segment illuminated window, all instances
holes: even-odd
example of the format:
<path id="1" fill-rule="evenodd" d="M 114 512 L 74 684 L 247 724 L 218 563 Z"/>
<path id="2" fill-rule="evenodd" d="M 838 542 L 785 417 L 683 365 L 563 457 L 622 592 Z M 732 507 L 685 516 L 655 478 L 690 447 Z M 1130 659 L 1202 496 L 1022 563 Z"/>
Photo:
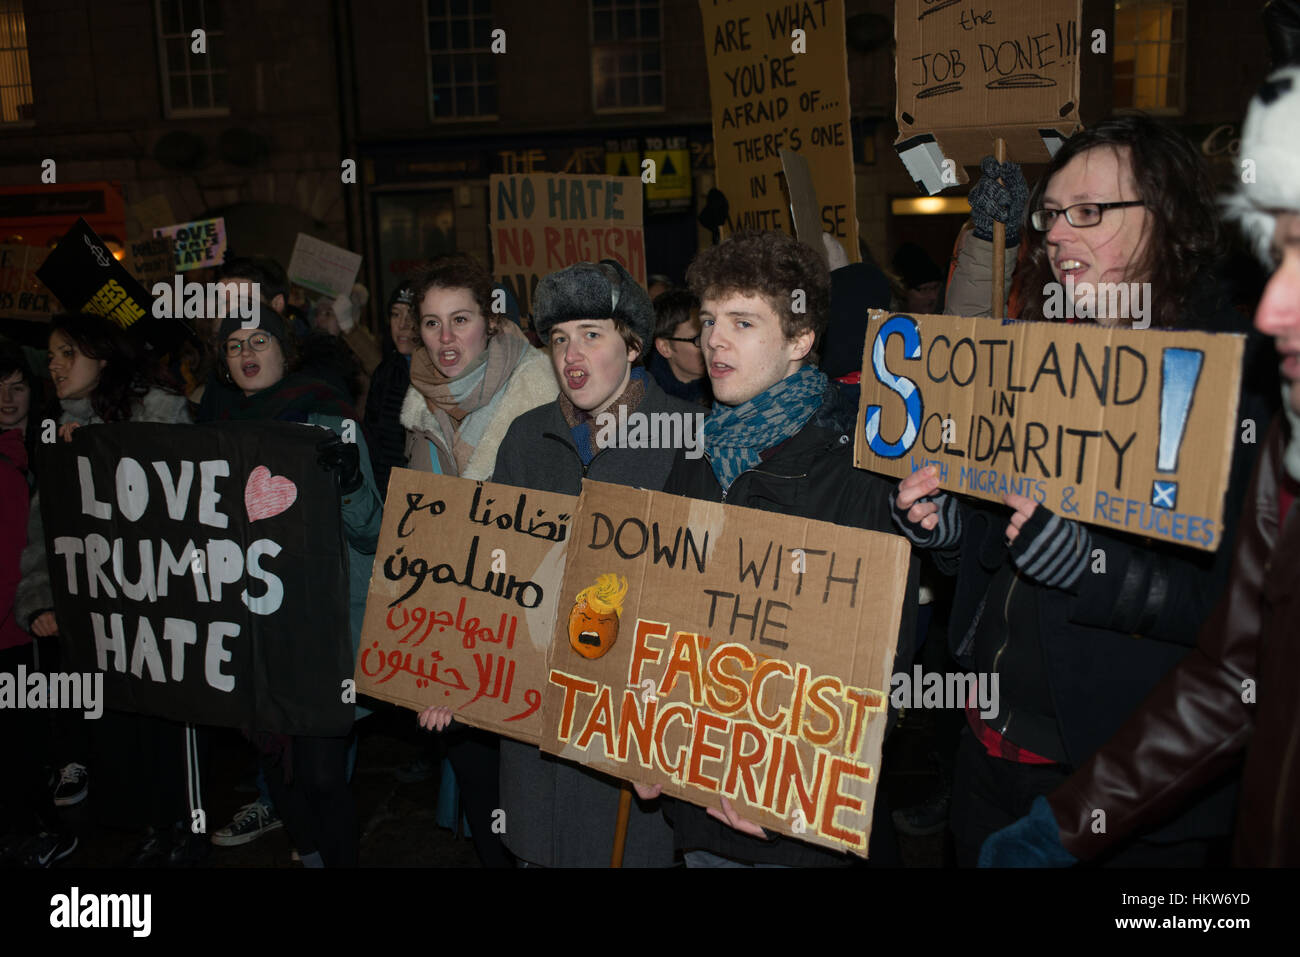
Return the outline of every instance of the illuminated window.
<path id="1" fill-rule="evenodd" d="M 594 107 L 599 112 L 616 112 L 662 110 L 664 105 L 661 51 L 661 5 L 659 0 L 591 0 L 592 75 Z"/>
<path id="2" fill-rule="evenodd" d="M 220 0 L 155 0 L 158 26 L 159 59 L 162 79 L 165 115 L 171 117 L 221 115 L 229 113 L 228 78 Z M 195 52 L 195 30 L 202 30 L 204 52 Z"/>
<path id="3" fill-rule="evenodd" d="M 21 0 L 0 0 L 0 123 L 30 122 L 33 118 L 32 106 L 33 98 L 27 46 L 25 20 Z"/>
<path id="4" fill-rule="evenodd" d="M 492 37 L 491 0 L 427 0 L 427 46 L 430 62 L 430 117 L 435 120 L 464 119 L 495 119 L 497 112 L 497 91 L 496 62 L 491 51 Z"/>
<path id="5" fill-rule="evenodd" d="M 1138 109 L 1157 114 L 1181 114 L 1184 109 L 1184 97 L 1186 50 L 1186 0 L 1119 0 L 1115 6 L 1114 69 L 1114 106 L 1117 110 Z"/>

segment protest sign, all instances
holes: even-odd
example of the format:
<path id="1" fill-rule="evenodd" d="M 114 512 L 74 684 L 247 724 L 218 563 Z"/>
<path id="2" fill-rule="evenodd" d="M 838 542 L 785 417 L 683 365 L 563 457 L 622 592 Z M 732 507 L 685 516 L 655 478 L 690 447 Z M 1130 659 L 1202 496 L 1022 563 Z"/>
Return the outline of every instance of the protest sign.
<path id="1" fill-rule="evenodd" d="M 541 277 L 577 262 L 613 259 L 622 265 L 643 287 L 647 283 L 642 208 L 642 184 L 639 176 L 621 177 L 536 173 L 492 176 L 490 180 L 490 220 L 495 278 L 512 292 L 523 315 L 531 315 L 534 290 Z"/>
<path id="2" fill-rule="evenodd" d="M 85 311 L 108 318 L 130 332 L 138 334 L 155 349 L 165 353 L 180 345 L 186 338 L 195 336 L 192 327 L 181 317 L 156 318 L 153 314 L 154 299 L 150 293 L 112 254 L 83 218 L 79 220 L 48 255 L 36 275 L 57 297 L 67 311 Z"/>
<path id="3" fill-rule="evenodd" d="M 807 159 L 819 188 L 821 226 L 840 240 L 851 262 L 859 261 L 843 0 L 790 3 L 783 0 L 753 0 L 745 3 L 701 0 L 713 117 L 717 185 L 729 200 L 728 232 L 744 228 L 794 231 L 779 181 L 782 148 L 798 152 Z"/>
<path id="4" fill-rule="evenodd" d="M 544 750 L 621 778 L 664 786 L 664 793 L 714 808 L 725 793 L 741 815 L 774 830 L 826 847 L 866 856 L 887 710 L 887 697 L 909 568 L 910 545 L 899 537 L 745 508 L 584 480 L 572 531 L 543 701 Z"/>
<path id="5" fill-rule="evenodd" d="M 932 194 L 967 180 L 963 167 L 994 153 L 995 139 L 1005 140 L 1008 159 L 1018 163 L 1045 162 L 1079 127 L 1081 0 L 1039 0 L 1033 4 L 1015 0 L 985 0 L 976 6 L 949 0 L 895 0 L 897 118 L 900 136 L 894 145 L 921 191 Z"/>
<path id="6" fill-rule="evenodd" d="M 372 575 L 356 675 L 358 691 L 417 710 L 436 705 L 452 707 L 458 720 L 534 744 L 541 738 L 541 692 L 576 497 L 394 468 Z"/>
<path id="7" fill-rule="evenodd" d="M 221 264 L 224 259 L 227 242 L 224 217 L 181 223 L 153 229 L 153 237 L 169 237 L 174 241 L 175 261 L 175 271 L 179 272 Z"/>
<path id="8" fill-rule="evenodd" d="M 0 314 L 28 319 L 47 320 L 60 309 L 58 302 L 45 285 L 37 279 L 36 273 L 45 260 L 48 252 L 45 248 L 26 245 L 7 244 L 0 246 Z"/>
<path id="9" fill-rule="evenodd" d="M 174 222 L 176 218 L 166 194 L 158 193 L 126 206 L 126 231 L 128 239 L 136 239 L 153 236 L 154 228 Z"/>
<path id="10" fill-rule="evenodd" d="M 170 281 L 176 273 L 174 243 L 173 239 L 165 236 L 128 243 L 125 258 L 128 270 L 146 289 L 152 289 L 155 283 L 161 281 Z"/>
<path id="11" fill-rule="evenodd" d="M 855 465 L 899 477 L 935 463 L 944 489 L 999 502 L 1007 491 L 1027 496 L 1069 519 L 1207 550 L 1218 549 L 1222 535 L 1222 513 L 1236 433 L 1244 337 L 1237 335 L 1118 328 L 1049 322 L 1001 324 L 988 319 L 941 316 L 911 316 L 871 310 L 865 341 Z"/>
<path id="12" fill-rule="evenodd" d="M 288 268 L 288 277 L 291 282 L 310 290 L 335 298 L 352 290 L 363 257 L 346 249 L 330 244 L 304 233 L 299 232 Z"/>
<path id="13" fill-rule="evenodd" d="M 818 213 L 815 186 L 807 159 L 796 152 L 784 149 L 780 151 L 782 165 L 789 196 L 790 208 L 796 237 L 816 250 L 824 261 L 828 260 L 826 248 L 820 237 L 821 229 Z"/>
<path id="14" fill-rule="evenodd" d="M 48 561 L 60 631 L 70 671 L 103 672 L 106 706 L 193 723 L 292 734 L 341 735 L 352 725 L 355 707 L 343 700 L 354 663 L 348 612 L 348 561 L 334 476 L 316 463 L 320 429 L 292 422 L 241 423 L 197 426 L 125 423 L 79 427 L 69 441 L 41 447 L 40 498 Z"/>

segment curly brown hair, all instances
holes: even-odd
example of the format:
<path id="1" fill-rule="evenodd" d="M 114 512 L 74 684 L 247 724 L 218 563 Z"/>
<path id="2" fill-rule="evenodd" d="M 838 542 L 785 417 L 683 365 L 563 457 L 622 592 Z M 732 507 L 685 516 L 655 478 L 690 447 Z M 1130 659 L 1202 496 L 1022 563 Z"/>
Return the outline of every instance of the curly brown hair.
<path id="1" fill-rule="evenodd" d="M 489 334 L 495 334 L 503 317 L 492 312 L 491 303 L 494 283 L 491 275 L 485 267 L 469 254 L 458 253 L 439 257 L 431 262 L 411 279 L 413 287 L 413 311 L 418 329 L 420 325 L 419 313 L 424 296 L 433 288 L 466 289 L 470 291 L 486 322 Z"/>
<path id="2" fill-rule="evenodd" d="M 131 418 L 133 402 L 144 395 L 157 380 L 143 371 L 143 358 L 135 340 L 116 323 L 104 317 L 87 313 L 56 314 L 51 323 L 51 350 L 55 335 L 60 335 L 73 343 L 77 351 L 90 358 L 104 361 L 105 365 L 90 396 L 91 406 L 100 419 L 107 423 L 127 421 Z"/>
<path id="3" fill-rule="evenodd" d="M 1126 151 L 1139 195 L 1147 211 L 1149 225 L 1143 252 L 1126 280 L 1141 279 L 1151 283 L 1152 326 L 1163 327 L 1184 326 L 1198 276 L 1212 267 L 1217 257 L 1219 227 L 1211 175 L 1206 161 L 1183 135 L 1141 113 L 1107 119 L 1071 137 L 1058 151 L 1031 194 L 1026 215 L 1042 207 L 1043 197 L 1051 178 L 1074 158 L 1092 149 L 1103 148 Z M 1032 237 L 1023 283 L 1026 297 L 1021 319 L 1044 321 L 1043 308 L 1046 284 L 1055 283 L 1044 235 L 1025 226 L 1024 234 Z"/>
<path id="4" fill-rule="evenodd" d="M 828 321 L 830 302 L 830 277 L 827 265 L 814 249 L 786 234 L 772 231 L 740 231 L 724 242 L 701 251 L 688 268 L 686 278 L 690 290 L 701 300 L 736 294 L 762 297 L 780 318 L 783 334 L 788 342 L 811 330 L 815 337 L 811 356 L 817 352 Z M 794 310 L 795 291 L 803 291 L 803 311 Z"/>

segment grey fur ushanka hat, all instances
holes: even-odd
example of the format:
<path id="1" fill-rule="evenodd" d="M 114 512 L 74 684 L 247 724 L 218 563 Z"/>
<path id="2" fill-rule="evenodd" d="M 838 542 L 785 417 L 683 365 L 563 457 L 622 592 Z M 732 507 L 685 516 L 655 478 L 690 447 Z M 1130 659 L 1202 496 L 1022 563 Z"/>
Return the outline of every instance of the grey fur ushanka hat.
<path id="1" fill-rule="evenodd" d="M 547 275 L 539 281 L 534 298 L 533 321 L 536 332 L 543 341 L 547 341 L 552 327 L 558 323 L 578 319 L 620 319 L 641 340 L 643 352 L 652 343 L 655 317 L 653 307 L 648 294 L 622 266 L 615 261 L 606 259 L 597 263 L 581 262 Z"/>

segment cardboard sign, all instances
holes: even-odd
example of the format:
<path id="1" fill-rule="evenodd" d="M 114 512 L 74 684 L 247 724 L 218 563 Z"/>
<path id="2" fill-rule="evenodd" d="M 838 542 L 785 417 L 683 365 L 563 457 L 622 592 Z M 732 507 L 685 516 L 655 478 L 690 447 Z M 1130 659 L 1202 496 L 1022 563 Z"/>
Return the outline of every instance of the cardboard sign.
<path id="1" fill-rule="evenodd" d="M 1202 549 L 1217 550 L 1222 536 L 1222 512 L 1235 440 L 1244 337 L 1239 335 L 1124 329 L 1050 322 L 1001 324 L 989 319 L 907 315 L 871 310 L 865 342 L 855 465 L 898 477 L 935 463 L 944 489 L 999 502 L 1008 491 L 1035 499 L 1068 519 Z"/>
<path id="2" fill-rule="evenodd" d="M 351 291 L 356 279 L 362 259 L 360 255 L 343 248 L 330 244 L 304 233 L 299 232 L 288 268 L 288 277 L 291 282 L 310 290 L 327 295 L 332 299 Z"/>
<path id="3" fill-rule="evenodd" d="M 1008 160 L 1020 163 L 1047 162 L 1057 146 L 1079 129 L 1081 0 L 986 0 L 974 6 L 949 0 L 895 0 L 897 114 L 899 133 L 895 146 L 921 191 L 933 194 L 950 185 L 967 182 L 964 165 L 977 165 L 985 155 L 993 155 L 995 138 L 1006 140 Z"/>
<path id="4" fill-rule="evenodd" d="M 490 179 L 490 219 L 495 279 L 510 290 L 519 304 L 521 315 L 531 315 L 534 290 L 541 277 L 578 262 L 614 259 L 644 286 L 646 282 L 646 261 L 642 209 L 642 184 L 639 176 L 619 177 L 536 173 L 512 175 L 493 175 Z"/>
<path id="5" fill-rule="evenodd" d="M 780 151 L 788 148 L 806 157 L 818 186 L 820 226 L 841 241 L 851 262 L 859 261 L 843 0 L 791 3 L 780 0 L 755 0 L 745 3 L 701 0 L 712 103 L 717 184 L 729 201 L 728 231 L 743 229 L 774 229 L 792 233 L 793 227 L 778 177 L 782 170 Z"/>
<path id="6" fill-rule="evenodd" d="M 348 612 L 348 561 L 334 477 L 316 464 L 320 429 L 296 423 L 243 422 L 201 426 L 128 423 L 79 427 L 69 441 L 41 447 L 40 496 L 50 574 L 68 671 L 103 672 L 106 706 L 195 723 L 292 734 L 340 735 L 351 727 L 355 706 L 343 702 L 344 682 L 354 671 Z"/>
<path id="7" fill-rule="evenodd" d="M 545 668 L 576 497 L 529 490 L 397 468 L 392 475 L 371 583 L 356 678 L 360 692 L 418 710 L 437 704 L 452 707 L 458 720 L 532 743 L 541 740 L 541 695 L 546 679 Z"/>
<path id="8" fill-rule="evenodd" d="M 866 855 L 888 702 L 887 697 L 907 579 L 910 547 L 901 537 L 584 480 L 564 578 L 543 706 L 544 750 L 625 779 L 664 786 L 665 793 L 711 807 L 726 793 L 740 814 L 772 829 L 832 849 Z"/>
<path id="9" fill-rule="evenodd" d="M 175 271 L 179 272 L 221 264 L 224 259 L 227 244 L 224 217 L 195 221 L 156 228 L 152 231 L 155 237 L 169 237 L 175 242 Z"/>
<path id="10" fill-rule="evenodd" d="M 28 319 L 47 320 L 59 310 L 59 303 L 44 284 L 38 280 L 36 274 L 48 254 L 45 248 L 26 245 L 8 245 L 0 245 L 0 314 Z"/>
<path id="11" fill-rule="evenodd" d="M 165 354 L 195 335 L 188 321 L 181 317 L 155 318 L 152 313 L 154 299 L 149 292 L 112 254 L 83 218 L 79 220 L 51 252 L 37 271 L 37 276 L 58 298 L 66 310 L 90 312 L 110 319 L 130 332 L 139 334 L 155 349 Z"/>
<path id="12" fill-rule="evenodd" d="M 796 237 L 816 250 L 824 261 L 828 261 L 826 248 L 820 237 L 821 232 L 815 188 L 810 167 L 805 157 L 790 150 L 781 150 L 781 159 L 790 201 L 790 206 Z"/>
<path id="13" fill-rule="evenodd" d="M 152 236 L 156 227 L 175 222 L 176 218 L 166 194 L 158 193 L 127 206 L 126 212 L 126 228 L 128 239 L 136 239 Z"/>
<path id="14" fill-rule="evenodd" d="M 146 289 L 152 289 L 155 283 L 161 281 L 170 281 L 176 272 L 174 242 L 170 237 L 165 236 L 128 243 L 126 261 L 128 270 Z"/>

